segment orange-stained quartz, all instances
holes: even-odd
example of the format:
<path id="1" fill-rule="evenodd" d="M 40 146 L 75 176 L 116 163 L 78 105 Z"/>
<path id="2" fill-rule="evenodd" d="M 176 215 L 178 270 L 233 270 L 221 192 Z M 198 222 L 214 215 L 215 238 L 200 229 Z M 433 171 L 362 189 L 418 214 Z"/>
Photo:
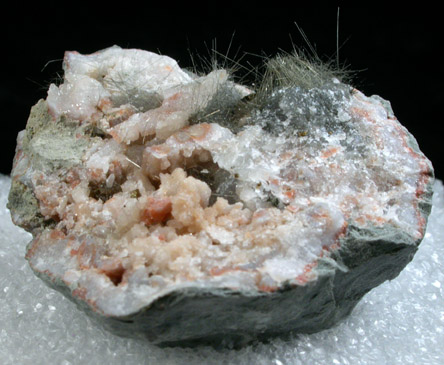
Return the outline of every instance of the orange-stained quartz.
<path id="1" fill-rule="evenodd" d="M 170 214 L 172 210 L 172 204 L 170 198 L 153 198 L 148 198 L 147 207 L 142 211 L 141 215 L 141 219 L 147 226 L 162 223 L 166 221 Z"/>

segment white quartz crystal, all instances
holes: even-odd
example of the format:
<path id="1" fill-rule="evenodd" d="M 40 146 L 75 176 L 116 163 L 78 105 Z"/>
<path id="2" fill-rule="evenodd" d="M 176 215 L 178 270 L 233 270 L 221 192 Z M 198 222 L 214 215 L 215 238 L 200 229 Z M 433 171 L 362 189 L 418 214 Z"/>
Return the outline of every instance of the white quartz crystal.
<path id="1" fill-rule="evenodd" d="M 393 116 L 389 106 L 377 97 L 367 97 L 351 87 L 328 80 L 328 86 L 304 90 L 297 87 L 282 87 L 269 96 L 271 102 L 249 110 L 238 120 L 216 123 L 210 118 L 224 112 L 216 102 L 227 94 L 237 104 L 252 91 L 231 82 L 226 70 L 214 70 L 204 77 L 183 71 L 172 58 L 141 50 L 125 50 L 115 46 L 89 56 L 67 51 L 64 62 L 65 77 L 62 85 L 50 85 L 46 102 L 53 123 L 69 123 L 75 131 L 66 133 L 66 139 L 86 146 L 69 160 L 60 152 L 61 169 L 40 171 L 33 165 L 24 173 L 28 152 L 17 155 L 14 178 L 32 187 L 43 219 L 55 221 L 53 227 L 38 232 L 27 255 L 34 269 L 60 278 L 76 295 L 107 315 L 124 316 L 145 307 L 155 299 L 184 287 L 206 287 L 273 292 L 284 283 L 302 286 L 318 278 L 316 267 L 319 257 L 327 258 L 337 249 L 351 222 L 362 227 L 394 226 L 419 240 L 425 232 L 425 219 L 419 212 L 418 194 L 429 181 L 424 178 L 430 171 L 429 162 L 414 147 L 407 132 Z M 50 161 L 56 150 L 50 143 L 44 152 L 33 153 Z M 25 145 L 28 137 L 22 134 L 19 138 L 19 151 Z M 47 142 L 38 132 L 33 140 Z M 44 148 L 34 142 L 33 149 Z"/>
<path id="2" fill-rule="evenodd" d="M 444 254 L 444 190 L 441 180 L 435 183 L 434 205 L 424 240 L 413 260 L 396 280 L 385 283 L 365 296 L 351 316 L 341 324 L 323 332 L 273 339 L 267 343 L 248 346 L 240 350 L 216 350 L 206 347 L 194 349 L 172 348 L 160 348 L 145 341 L 114 336 L 100 328 L 65 298 L 49 288 L 34 276 L 23 257 L 25 247 L 32 236 L 11 223 L 6 205 L 10 179 L 0 175 L 0 230 L 3 236 L 0 245 L 0 357 L 2 364 L 48 364 L 48 353 L 53 363 L 68 364 L 92 363 L 123 364 L 164 363 L 183 364 L 219 364 L 224 363 L 244 365 L 257 364 L 322 364 L 335 363 L 369 365 L 389 363 L 402 365 L 409 363 L 439 365 L 444 362 L 444 354 L 439 344 L 444 343 L 444 268 L 440 259 Z M 66 274 L 72 282 L 77 279 L 77 273 L 71 272 Z"/>

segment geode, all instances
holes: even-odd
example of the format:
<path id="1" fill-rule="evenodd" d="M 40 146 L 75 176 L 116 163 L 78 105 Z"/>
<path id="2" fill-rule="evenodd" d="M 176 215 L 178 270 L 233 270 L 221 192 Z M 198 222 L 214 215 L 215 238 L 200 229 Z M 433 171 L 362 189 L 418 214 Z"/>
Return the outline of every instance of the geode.
<path id="1" fill-rule="evenodd" d="M 35 273 L 52 287 L 56 288 L 115 333 L 126 336 L 144 337 L 159 345 L 192 344 L 240 345 L 284 333 L 312 333 L 332 326 L 349 314 L 361 297 L 374 287 L 397 276 L 413 256 L 424 235 L 431 204 L 433 169 L 410 133 L 396 120 L 389 103 L 378 96 L 368 97 L 321 68 L 295 56 L 277 59 L 260 88 L 255 89 L 235 83 L 226 70 L 216 69 L 204 76 L 181 69 L 173 59 L 145 51 L 113 47 L 88 55 L 68 51 L 65 55 L 63 84 L 50 86 L 46 100 L 41 100 L 32 108 L 26 130 L 19 132 L 8 205 L 14 222 L 34 235 L 25 255 Z"/>

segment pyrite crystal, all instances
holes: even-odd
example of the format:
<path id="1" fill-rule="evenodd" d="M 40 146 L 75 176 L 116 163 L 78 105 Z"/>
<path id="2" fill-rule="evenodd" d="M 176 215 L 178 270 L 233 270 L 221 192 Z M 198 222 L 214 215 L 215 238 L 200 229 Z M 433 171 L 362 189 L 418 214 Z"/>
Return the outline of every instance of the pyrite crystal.
<path id="1" fill-rule="evenodd" d="M 14 222 L 34 235 L 25 255 L 34 272 L 116 333 L 127 336 L 141 336 L 159 344 L 194 344 L 239 345 L 291 331 L 309 333 L 330 327 L 349 314 L 361 297 L 376 285 L 396 277 L 413 256 L 424 235 L 431 204 L 433 169 L 410 133 L 397 121 L 388 102 L 377 96 L 368 97 L 334 77 L 330 73 L 295 56 L 271 61 L 261 88 L 254 90 L 232 82 L 226 70 L 215 70 L 202 77 L 179 68 L 173 59 L 145 51 L 113 47 L 88 55 L 68 51 L 64 57 L 64 84 L 50 86 L 46 100 L 41 100 L 33 107 L 25 130 L 19 133 L 8 206 Z"/>

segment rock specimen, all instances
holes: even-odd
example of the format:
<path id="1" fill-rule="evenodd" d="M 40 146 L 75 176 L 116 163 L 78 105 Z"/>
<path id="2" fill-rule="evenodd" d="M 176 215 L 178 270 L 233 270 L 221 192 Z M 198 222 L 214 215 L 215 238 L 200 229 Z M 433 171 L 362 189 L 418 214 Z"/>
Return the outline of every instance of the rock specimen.
<path id="1" fill-rule="evenodd" d="M 232 82 L 226 70 L 215 70 L 202 77 L 179 68 L 173 59 L 141 50 L 125 50 L 115 46 L 90 55 L 67 51 L 64 61 L 64 84 L 50 86 L 47 99 L 39 101 L 32 109 L 26 129 L 19 133 L 8 205 L 14 222 L 34 234 L 26 256 L 36 274 L 118 334 L 129 336 L 143 336 L 158 344 L 200 344 L 237 345 L 287 332 L 314 332 L 330 327 L 349 314 L 362 296 L 385 280 L 395 278 L 413 256 L 423 237 L 431 204 L 433 168 L 418 148 L 416 141 L 396 119 L 388 102 L 377 96 L 368 97 L 333 77 L 330 73 L 295 56 L 273 60 L 261 88 L 255 91 Z"/>

